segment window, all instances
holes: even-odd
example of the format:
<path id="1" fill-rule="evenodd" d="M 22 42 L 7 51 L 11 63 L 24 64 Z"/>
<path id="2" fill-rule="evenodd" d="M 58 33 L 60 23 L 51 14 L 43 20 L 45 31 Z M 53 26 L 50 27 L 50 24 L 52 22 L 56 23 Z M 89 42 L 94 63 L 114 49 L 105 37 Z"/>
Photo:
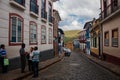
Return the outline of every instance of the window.
<path id="1" fill-rule="evenodd" d="M 93 47 L 97 48 L 97 40 L 96 35 L 93 39 Z"/>
<path id="2" fill-rule="evenodd" d="M 112 6 L 111 7 L 113 8 L 111 8 L 113 12 L 117 10 L 118 6 L 118 0 L 111 0 Z"/>
<path id="3" fill-rule="evenodd" d="M 105 32 L 104 35 L 104 44 L 105 46 L 109 46 L 109 32 Z"/>
<path id="4" fill-rule="evenodd" d="M 41 18 L 47 19 L 47 15 L 46 8 L 46 0 L 42 0 L 42 4 L 41 8 L 42 6 L 41 10 L 42 8 L 41 13 Z"/>
<path id="5" fill-rule="evenodd" d="M 41 28 L 41 43 L 44 44 L 46 43 L 46 28 L 47 27 L 43 26 Z"/>
<path id="6" fill-rule="evenodd" d="M 91 36 L 91 42 L 90 40 L 91 44 L 91 47 L 93 47 L 93 36 Z"/>
<path id="7" fill-rule="evenodd" d="M 112 46 L 114 47 L 118 47 L 118 29 L 114 29 L 113 31 L 112 29 Z"/>
<path id="8" fill-rule="evenodd" d="M 23 18 L 20 16 L 16 14 L 12 13 L 10 13 L 10 27 L 9 31 L 10 35 L 9 40 L 10 44 L 18 44 L 22 43 L 23 39 Z"/>
<path id="9" fill-rule="evenodd" d="M 49 28 L 49 43 L 52 44 L 52 30 L 53 29 Z"/>
<path id="10" fill-rule="evenodd" d="M 104 17 L 108 16 L 107 15 L 107 0 L 104 0 L 103 6 L 104 4 L 103 8 L 104 6 Z"/>
<path id="11" fill-rule="evenodd" d="M 42 0 L 42 9 L 44 9 L 45 11 L 46 0 Z"/>
<path id="12" fill-rule="evenodd" d="M 52 6 L 50 2 L 49 4 L 49 12 L 48 10 L 50 16 L 51 14 L 52 16 Z"/>
<path id="13" fill-rule="evenodd" d="M 118 0 L 113 0 L 113 6 L 118 6 Z"/>
<path id="14" fill-rule="evenodd" d="M 33 12 L 38 15 L 39 10 L 39 6 L 37 4 L 37 0 L 30 0 L 30 11 Z"/>
<path id="15" fill-rule="evenodd" d="M 52 17 L 53 19 L 52 14 L 52 6 L 50 2 L 49 3 L 48 11 L 49 13 L 49 22 L 53 23 L 52 22 Z"/>
<path id="16" fill-rule="evenodd" d="M 29 41 L 30 39 L 30 44 L 37 44 L 37 24 L 36 23 L 31 21 L 30 24 L 30 38 Z"/>
<path id="17" fill-rule="evenodd" d="M 96 48 L 97 48 L 97 35 L 95 31 L 93 34 L 93 47 Z"/>
<path id="18" fill-rule="evenodd" d="M 12 4 L 15 4 L 14 2 L 18 3 L 19 4 L 23 6 L 25 6 L 25 0 L 10 0 L 10 1 Z M 13 1 L 15 1 L 13 2 Z"/>

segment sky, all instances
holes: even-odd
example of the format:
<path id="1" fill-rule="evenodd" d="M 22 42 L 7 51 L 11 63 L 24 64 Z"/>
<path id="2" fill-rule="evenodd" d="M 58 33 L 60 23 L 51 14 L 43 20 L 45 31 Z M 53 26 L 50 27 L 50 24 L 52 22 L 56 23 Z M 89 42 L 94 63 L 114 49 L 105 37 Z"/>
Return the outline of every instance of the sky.
<path id="1" fill-rule="evenodd" d="M 54 9 L 58 10 L 59 13 L 62 20 L 62 21 L 59 22 L 59 28 L 63 29 L 64 31 L 69 30 L 79 30 L 83 29 L 85 22 L 93 20 L 93 18 L 98 18 L 100 13 L 100 0 L 60 0 L 54 3 Z"/>

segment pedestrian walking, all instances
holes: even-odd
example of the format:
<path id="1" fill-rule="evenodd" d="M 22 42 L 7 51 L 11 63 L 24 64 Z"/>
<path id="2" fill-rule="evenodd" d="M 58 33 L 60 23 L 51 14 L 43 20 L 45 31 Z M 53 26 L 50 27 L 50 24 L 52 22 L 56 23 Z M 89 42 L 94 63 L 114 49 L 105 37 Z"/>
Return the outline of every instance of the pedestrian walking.
<path id="1" fill-rule="evenodd" d="M 34 78 L 38 77 L 38 69 L 39 59 L 40 51 L 38 51 L 38 47 L 37 46 L 35 47 L 34 48 L 32 60 L 33 70 L 34 75 L 33 76 Z"/>
<path id="2" fill-rule="evenodd" d="M 8 69 L 7 71 L 8 65 L 5 65 L 4 62 L 5 58 L 6 60 L 7 54 L 5 49 L 5 45 L 3 44 L 1 44 L 0 49 L 0 64 L 2 67 L 2 73 L 7 73 Z"/>
<path id="3" fill-rule="evenodd" d="M 31 46 L 30 51 L 27 56 L 28 62 L 28 67 L 29 71 L 33 71 L 32 64 L 32 60 L 33 52 L 34 48 L 32 47 Z"/>
<path id="4" fill-rule="evenodd" d="M 25 44 L 23 43 L 22 42 L 21 46 L 20 50 L 19 50 L 21 62 L 21 73 L 22 73 L 26 72 L 23 70 L 25 70 L 26 62 L 26 55 L 25 48 Z"/>
<path id="5" fill-rule="evenodd" d="M 61 56 L 62 52 L 62 44 L 60 42 L 58 45 L 58 50 L 59 58 Z"/>

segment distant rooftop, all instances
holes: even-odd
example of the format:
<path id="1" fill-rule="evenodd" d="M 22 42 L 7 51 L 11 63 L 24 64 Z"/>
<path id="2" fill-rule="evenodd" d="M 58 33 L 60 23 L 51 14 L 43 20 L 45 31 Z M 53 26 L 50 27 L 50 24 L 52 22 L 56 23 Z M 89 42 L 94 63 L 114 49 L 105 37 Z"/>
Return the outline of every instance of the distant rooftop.
<path id="1" fill-rule="evenodd" d="M 54 2 L 58 1 L 60 0 L 51 0 Z"/>

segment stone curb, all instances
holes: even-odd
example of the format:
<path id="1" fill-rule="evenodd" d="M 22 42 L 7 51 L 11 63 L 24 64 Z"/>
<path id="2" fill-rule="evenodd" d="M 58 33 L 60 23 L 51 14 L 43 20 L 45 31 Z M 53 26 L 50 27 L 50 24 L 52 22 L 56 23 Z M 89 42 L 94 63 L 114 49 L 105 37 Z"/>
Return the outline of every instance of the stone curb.
<path id="1" fill-rule="evenodd" d="M 62 58 L 58 59 L 51 63 L 44 66 L 39 69 L 39 71 L 45 69 L 54 64 L 62 60 Z M 12 80 L 20 80 L 24 79 L 24 78 L 29 76 L 32 75 L 32 72 L 29 73 L 24 75 L 16 78 Z"/>
<path id="2" fill-rule="evenodd" d="M 120 72 L 118 72 L 114 70 L 109 67 L 108 67 L 98 62 L 98 61 L 95 61 L 94 59 L 92 59 L 92 56 L 90 56 L 84 53 L 81 54 L 87 57 L 89 60 L 101 66 L 102 67 L 108 70 L 116 75 L 115 75 L 120 76 Z M 98 60 L 100 60 L 100 61 L 105 63 L 105 61 L 100 60 L 99 58 Z M 97 58 L 94 57 L 96 60 Z M 109 66 L 111 66 L 109 65 Z M 107 62 L 106 62 L 107 63 Z M 120 70 L 120 69 L 119 70 Z"/>

